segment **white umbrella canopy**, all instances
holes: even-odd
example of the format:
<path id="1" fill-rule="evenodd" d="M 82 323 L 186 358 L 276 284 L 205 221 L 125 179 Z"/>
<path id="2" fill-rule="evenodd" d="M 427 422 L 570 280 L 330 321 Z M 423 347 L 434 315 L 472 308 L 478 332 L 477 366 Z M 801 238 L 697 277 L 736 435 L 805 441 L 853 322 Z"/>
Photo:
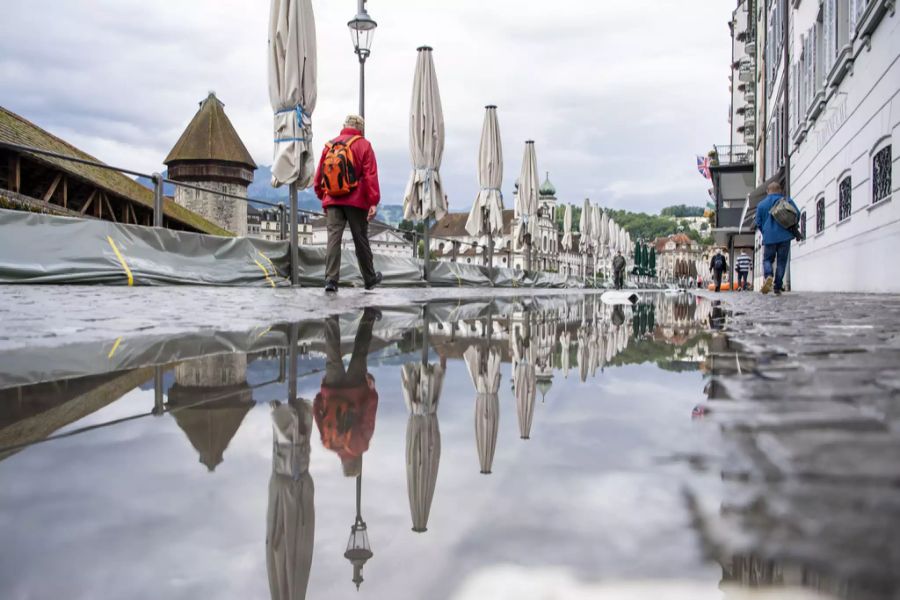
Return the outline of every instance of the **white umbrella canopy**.
<path id="1" fill-rule="evenodd" d="M 409 503 L 414 532 L 423 532 L 427 530 L 427 523 L 435 490 L 441 451 L 441 442 L 437 416 L 437 409 L 445 372 L 443 367 L 439 365 L 424 364 L 416 362 L 404 364 L 401 369 L 401 387 L 405 402 L 410 412 L 407 426 L 406 465 Z"/>
<path id="2" fill-rule="evenodd" d="M 564 212 L 563 227 L 563 237 L 561 243 L 561 248 L 565 250 L 571 251 L 573 242 L 572 229 L 572 207 L 570 204 L 566 204 Z"/>
<path id="3" fill-rule="evenodd" d="M 315 22 L 311 0 L 271 0 L 270 11 L 268 53 L 268 82 L 270 101 L 274 114 L 274 152 L 271 184 L 276 187 L 296 182 L 299 189 L 310 187 L 315 172 L 316 160 L 312 146 L 312 133 L 311 116 L 316 107 L 317 93 L 317 58 Z"/>
<path id="4" fill-rule="evenodd" d="M 273 468 L 269 486 L 266 534 L 266 561 L 271 597 L 280 600 L 305 599 L 310 574 L 314 542 L 315 519 L 313 482 L 308 470 L 310 450 L 309 433 L 312 429 L 312 408 L 309 403 L 301 400 L 296 405 L 280 404 L 273 409 Z"/>
<path id="5" fill-rule="evenodd" d="M 529 439 L 532 424 L 536 398 L 536 371 L 534 363 L 530 360 L 523 360 L 516 367 L 514 375 L 514 389 L 516 400 L 518 422 L 521 439 Z"/>
<path id="6" fill-rule="evenodd" d="M 584 252 L 590 249 L 592 237 L 592 211 L 589 199 L 585 199 L 581 214 L 580 216 L 579 225 L 581 237 L 580 250 Z"/>
<path id="7" fill-rule="evenodd" d="M 480 144 L 478 166 L 478 180 L 481 188 L 477 195 L 465 227 L 470 235 L 477 237 L 501 233 L 503 228 L 503 205 L 501 189 L 503 173 L 503 162 L 502 147 L 496 106 L 488 105 L 486 109 Z M 484 211 L 487 211 L 487 230 L 485 226 Z"/>
<path id="8" fill-rule="evenodd" d="M 578 332 L 577 349 L 577 360 L 579 368 L 579 375 L 582 383 L 586 382 L 588 374 L 589 362 L 588 334 L 585 328 L 581 328 Z"/>
<path id="9" fill-rule="evenodd" d="M 529 140 L 526 143 L 519 180 L 519 186 L 515 206 L 515 217 L 527 223 L 527 232 L 533 235 L 536 221 L 535 216 L 537 212 L 539 183 L 536 154 L 533 141 Z"/>
<path id="10" fill-rule="evenodd" d="M 623 254 L 627 253 L 628 242 L 627 240 L 628 232 L 624 228 L 620 228 L 619 235 L 619 240 L 618 247 L 623 253 Z"/>
<path id="11" fill-rule="evenodd" d="M 594 241 L 594 246 L 596 249 L 596 254 L 598 258 L 602 258 L 603 254 L 602 241 L 602 210 L 598 205 L 594 205 L 592 210 L 591 221 L 591 225 Z"/>
<path id="12" fill-rule="evenodd" d="M 414 78 L 410 117 L 409 142 L 410 156 L 413 169 L 404 194 L 404 218 L 411 219 L 443 218 L 448 209 L 439 172 L 442 160 L 445 139 L 444 122 L 438 85 L 431 48 L 424 46 L 419 48 Z"/>
<path id="13" fill-rule="evenodd" d="M 492 348 L 487 349 L 471 346 L 464 352 L 464 360 L 476 390 L 475 417 L 475 427 L 477 448 L 482 475 L 491 473 L 492 465 L 497 439 L 499 423 L 499 401 L 498 394 L 501 381 L 500 367 L 501 359 L 500 352 Z"/>
<path id="14" fill-rule="evenodd" d="M 611 220 L 607 211 L 603 211 L 601 219 L 601 242 L 604 246 L 608 245 L 610 236 L 610 224 Z"/>
<path id="15" fill-rule="evenodd" d="M 564 377 L 567 378 L 570 370 L 570 358 L 571 334 L 567 331 L 563 331 L 560 336 L 561 358 L 561 368 L 564 373 Z"/>

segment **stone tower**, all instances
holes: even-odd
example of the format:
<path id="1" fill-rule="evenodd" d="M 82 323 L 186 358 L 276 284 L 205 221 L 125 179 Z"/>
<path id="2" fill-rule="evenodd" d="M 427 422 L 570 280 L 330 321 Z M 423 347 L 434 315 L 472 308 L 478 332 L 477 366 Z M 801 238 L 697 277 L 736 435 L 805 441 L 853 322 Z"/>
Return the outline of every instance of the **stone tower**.
<path id="1" fill-rule="evenodd" d="M 204 217 L 210 221 L 240 236 L 247 236 L 247 202 L 215 193 L 220 192 L 246 197 L 248 186 L 252 181 L 256 165 L 224 111 L 224 105 L 216 96 L 214 92 L 210 92 L 189 124 L 164 161 L 168 169 L 168 177 L 173 180 L 198 185 L 212 191 L 206 192 L 176 185 L 175 202 Z"/>

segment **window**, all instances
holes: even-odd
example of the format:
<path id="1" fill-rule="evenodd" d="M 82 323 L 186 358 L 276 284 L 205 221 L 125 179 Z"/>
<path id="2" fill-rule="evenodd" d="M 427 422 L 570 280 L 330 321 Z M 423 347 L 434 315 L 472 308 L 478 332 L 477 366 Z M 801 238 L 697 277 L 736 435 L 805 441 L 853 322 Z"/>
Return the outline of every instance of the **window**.
<path id="1" fill-rule="evenodd" d="M 872 158 L 872 202 L 877 202 L 886 198 L 891 195 L 891 146 L 887 145 L 876 153 Z"/>
<path id="2" fill-rule="evenodd" d="M 825 201 L 824 197 L 820 197 L 816 203 L 816 234 L 823 232 L 825 227 Z"/>
<path id="3" fill-rule="evenodd" d="M 851 177 L 849 175 L 839 182 L 839 221 L 843 221 L 849 217 L 852 211 L 851 195 L 852 193 Z"/>
<path id="4" fill-rule="evenodd" d="M 801 212 L 799 219 L 799 227 L 801 235 L 801 239 L 804 239 L 806 236 L 806 227 L 807 215 L 805 210 Z"/>

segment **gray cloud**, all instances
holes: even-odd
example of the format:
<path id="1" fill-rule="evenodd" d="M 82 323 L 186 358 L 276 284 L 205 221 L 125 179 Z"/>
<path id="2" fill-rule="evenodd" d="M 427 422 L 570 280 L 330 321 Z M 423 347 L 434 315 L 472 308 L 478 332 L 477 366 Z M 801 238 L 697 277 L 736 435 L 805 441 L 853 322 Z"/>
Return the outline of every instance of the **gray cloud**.
<path id="1" fill-rule="evenodd" d="M 468 208 L 477 190 L 475 159 L 485 103 L 498 103 L 504 146 L 507 205 L 520 165 L 524 139 L 536 139 L 540 171 L 549 170 L 563 202 L 577 203 L 586 196 L 612 207 L 654 211 L 671 203 L 704 204 L 707 184 L 693 169 L 693 155 L 726 138 L 729 4 L 703 1 L 638 0 L 627 2 L 564 0 L 555 3 L 469 0 L 373 0 L 368 7 L 379 26 L 367 72 L 367 130 L 378 152 L 386 203 L 400 203 L 408 172 L 407 119 L 416 47 L 424 42 L 434 46 L 448 135 L 443 172 L 453 209 Z M 13 0 L 4 7 L 7 30 L 0 40 L 0 103 L 106 161 L 147 171 L 156 170 L 208 90 L 215 89 L 253 156 L 261 165 L 271 162 L 271 120 L 266 83 L 267 2 L 260 0 L 210 0 L 142 2 L 135 0 Z M 353 1 L 314 0 L 319 43 L 319 100 L 313 123 L 319 142 L 335 134 L 345 113 L 357 110 L 357 67 L 345 24 L 355 11 Z"/>

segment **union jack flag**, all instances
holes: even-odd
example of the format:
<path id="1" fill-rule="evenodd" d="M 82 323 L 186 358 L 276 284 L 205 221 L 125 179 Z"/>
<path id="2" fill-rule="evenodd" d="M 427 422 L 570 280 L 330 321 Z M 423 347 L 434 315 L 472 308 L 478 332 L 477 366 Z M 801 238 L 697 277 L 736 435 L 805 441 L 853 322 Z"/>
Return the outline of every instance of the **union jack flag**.
<path id="1" fill-rule="evenodd" d="M 702 157 L 698 155 L 697 158 L 697 168 L 699 172 L 703 177 L 707 179 L 711 179 L 710 164 L 710 157 Z"/>

